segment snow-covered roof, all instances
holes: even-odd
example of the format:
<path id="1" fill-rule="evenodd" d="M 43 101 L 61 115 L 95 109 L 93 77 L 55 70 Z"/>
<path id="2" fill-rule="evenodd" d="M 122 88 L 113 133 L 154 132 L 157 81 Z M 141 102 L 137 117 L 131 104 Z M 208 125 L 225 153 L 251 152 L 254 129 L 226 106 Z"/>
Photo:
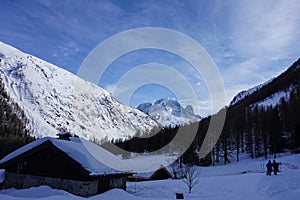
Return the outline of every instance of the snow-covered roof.
<path id="1" fill-rule="evenodd" d="M 168 172 L 170 173 L 171 175 L 170 171 L 171 173 L 171 170 L 169 166 L 163 167 L 164 166 L 160 166 L 159 168 L 154 171 L 141 173 L 135 173 L 134 175 L 139 177 L 148 178 L 149 178 L 155 173 L 163 168 Z"/>
<path id="2" fill-rule="evenodd" d="M 85 169 L 90 172 L 90 175 L 96 175 L 117 174 L 121 174 L 126 173 L 109 167 L 104 164 L 99 160 L 92 154 L 105 154 L 107 155 L 111 152 L 107 152 L 106 150 L 95 144 L 86 140 L 74 137 L 70 138 L 70 140 L 64 140 L 48 137 L 47 137 L 34 141 L 24 146 L 9 154 L 0 161 L 0 165 L 40 145 L 48 141 L 52 143 L 56 147 L 64 152 L 70 157 L 81 165 Z"/>

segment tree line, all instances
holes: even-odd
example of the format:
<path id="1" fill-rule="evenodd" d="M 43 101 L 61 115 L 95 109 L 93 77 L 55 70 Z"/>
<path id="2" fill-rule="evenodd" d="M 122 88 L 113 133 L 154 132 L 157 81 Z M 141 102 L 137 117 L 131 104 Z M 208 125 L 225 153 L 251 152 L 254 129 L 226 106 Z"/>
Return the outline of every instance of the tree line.
<path id="1" fill-rule="evenodd" d="M 10 100 L 10 98 L 5 89 L 4 84 L 0 76 L 0 158 L 1 158 L 9 153 L 26 144 L 33 140 L 35 138 L 30 137 L 27 129 L 26 128 L 26 124 L 28 121 L 23 110 L 19 106 L 18 104 Z"/>

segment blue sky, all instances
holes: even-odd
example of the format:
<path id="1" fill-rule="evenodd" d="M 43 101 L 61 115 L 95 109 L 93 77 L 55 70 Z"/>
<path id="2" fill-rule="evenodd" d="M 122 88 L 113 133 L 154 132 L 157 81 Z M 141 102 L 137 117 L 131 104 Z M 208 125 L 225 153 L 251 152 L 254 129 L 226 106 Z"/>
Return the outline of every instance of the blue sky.
<path id="1" fill-rule="evenodd" d="M 55 0 L 17 1 L 2 0 L 1 4 L 0 21 L 0 40 L 61 67 L 76 74 L 86 56 L 100 43 L 113 35 L 129 29 L 145 27 L 159 27 L 166 28 L 181 32 L 192 38 L 204 47 L 217 66 L 223 79 L 228 104 L 236 93 L 266 81 L 279 74 L 299 58 L 300 52 L 300 1 L 277 0 L 271 1 L 260 0 L 256 1 L 190 0 L 186 1 L 166 0 L 149 1 L 127 0 L 97 1 L 70 0 L 62 1 Z M 182 59 L 169 53 L 156 50 L 143 50 L 127 54 L 114 62 L 105 72 L 98 85 L 111 91 L 120 77 L 129 70 L 139 65 L 152 62 L 159 63 L 172 67 L 187 78 L 197 94 L 200 106 L 199 113 L 205 116 L 210 112 L 210 104 L 209 93 L 201 76 L 196 75 L 191 66 Z M 168 89 L 156 84 L 148 85 L 138 89 L 132 96 L 129 103 L 132 106 L 136 106 L 140 103 L 154 100 L 161 97 L 177 97 Z M 184 99 L 180 99 L 183 104 L 187 104 Z"/>

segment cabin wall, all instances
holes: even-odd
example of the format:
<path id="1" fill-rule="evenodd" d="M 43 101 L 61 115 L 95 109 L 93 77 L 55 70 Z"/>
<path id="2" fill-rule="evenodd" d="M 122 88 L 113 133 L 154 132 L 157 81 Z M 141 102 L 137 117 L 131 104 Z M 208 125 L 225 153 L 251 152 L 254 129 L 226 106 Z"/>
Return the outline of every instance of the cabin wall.
<path id="1" fill-rule="evenodd" d="M 5 179 L 3 186 L 3 189 L 13 188 L 20 189 L 34 187 L 43 185 L 47 185 L 53 188 L 57 189 L 61 189 L 73 194 L 85 197 L 93 196 L 93 195 L 97 194 L 98 184 L 98 180 L 90 181 L 81 181 L 64 179 L 48 177 L 29 175 L 6 172 Z"/>
<path id="2" fill-rule="evenodd" d="M 14 173 L 10 172 L 6 172 L 4 181 L 3 185 L 3 189 L 7 189 L 12 188 L 21 189 L 40 186 L 43 185 L 47 185 L 53 188 L 58 189 L 64 190 L 70 193 L 81 196 L 85 197 L 89 197 L 106 191 L 113 188 L 118 188 L 126 190 L 126 177 L 114 178 L 101 178 L 97 180 L 89 181 L 85 181 L 71 180 L 58 178 L 30 175 Z"/>
<path id="3" fill-rule="evenodd" d="M 128 178 L 112 178 L 110 181 L 110 188 L 118 188 L 126 190 L 126 179 Z"/>
<path id="4" fill-rule="evenodd" d="M 120 177 L 116 178 L 108 177 L 103 177 L 105 178 L 100 178 L 98 181 L 98 188 L 97 193 L 102 193 L 110 189 L 117 188 L 121 189 L 126 190 L 126 181 L 127 177 Z"/>

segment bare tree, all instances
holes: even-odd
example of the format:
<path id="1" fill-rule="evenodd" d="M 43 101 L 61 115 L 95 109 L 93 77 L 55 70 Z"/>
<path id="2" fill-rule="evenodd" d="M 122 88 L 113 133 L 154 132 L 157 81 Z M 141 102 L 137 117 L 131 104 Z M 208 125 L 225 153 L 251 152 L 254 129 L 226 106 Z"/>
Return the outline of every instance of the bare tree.
<path id="1" fill-rule="evenodd" d="M 183 181 L 188 187 L 189 191 L 190 194 L 191 192 L 193 187 L 199 183 L 200 175 L 200 168 L 198 168 L 195 166 L 186 166 Z"/>
<path id="2" fill-rule="evenodd" d="M 173 179 L 178 179 L 180 175 L 179 171 L 180 167 L 179 164 L 179 160 L 176 160 L 174 161 L 170 159 L 169 161 L 168 159 L 169 167 L 173 176 Z"/>

